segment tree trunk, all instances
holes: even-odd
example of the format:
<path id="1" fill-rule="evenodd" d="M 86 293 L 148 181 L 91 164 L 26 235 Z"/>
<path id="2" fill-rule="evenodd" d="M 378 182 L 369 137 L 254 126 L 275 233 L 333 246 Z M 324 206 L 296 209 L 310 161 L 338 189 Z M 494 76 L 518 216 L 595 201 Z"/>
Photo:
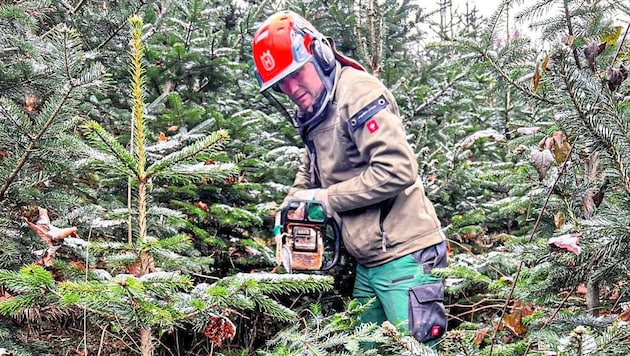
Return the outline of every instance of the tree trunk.
<path id="1" fill-rule="evenodd" d="M 587 311 L 594 316 L 598 316 L 598 312 L 597 310 L 599 303 L 599 283 L 590 279 L 587 283 L 587 292 L 586 297 Z"/>
<path id="2" fill-rule="evenodd" d="M 141 354 L 143 356 L 153 356 L 153 351 L 152 334 L 150 329 L 142 328 L 140 330 L 140 338 L 141 344 L 140 342 Z"/>

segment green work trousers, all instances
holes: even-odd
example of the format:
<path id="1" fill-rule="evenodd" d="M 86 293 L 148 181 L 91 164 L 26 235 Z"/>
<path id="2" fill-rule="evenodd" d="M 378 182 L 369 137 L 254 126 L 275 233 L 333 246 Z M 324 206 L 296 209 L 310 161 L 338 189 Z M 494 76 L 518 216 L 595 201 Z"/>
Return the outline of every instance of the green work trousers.
<path id="1" fill-rule="evenodd" d="M 443 293 L 442 278 L 430 274 L 433 267 L 446 267 L 446 241 L 442 243 L 423 249 L 376 267 L 365 267 L 357 264 L 356 278 L 353 293 L 354 298 L 363 303 L 376 296 L 376 299 L 361 316 L 361 323 L 370 322 L 380 324 L 387 320 L 402 331 L 409 332 L 421 342 L 427 342 L 440 336 L 446 331 L 446 315 L 443 304 Z"/>

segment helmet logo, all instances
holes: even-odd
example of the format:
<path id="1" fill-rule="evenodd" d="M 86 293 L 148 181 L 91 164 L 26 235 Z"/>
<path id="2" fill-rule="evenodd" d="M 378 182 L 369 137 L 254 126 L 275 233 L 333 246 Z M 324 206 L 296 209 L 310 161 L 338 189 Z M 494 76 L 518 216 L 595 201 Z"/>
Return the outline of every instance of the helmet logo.
<path id="1" fill-rule="evenodd" d="M 270 51 L 271 50 L 266 50 L 261 54 L 260 59 L 261 63 L 263 67 L 266 71 L 270 71 L 274 69 L 276 64 L 274 59 Z"/>

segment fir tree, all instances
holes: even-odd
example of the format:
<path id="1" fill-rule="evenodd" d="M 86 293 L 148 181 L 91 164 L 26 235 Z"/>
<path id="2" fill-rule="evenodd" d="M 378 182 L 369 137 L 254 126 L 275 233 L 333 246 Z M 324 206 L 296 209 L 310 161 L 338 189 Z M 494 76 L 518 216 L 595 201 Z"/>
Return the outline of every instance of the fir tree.
<path id="1" fill-rule="evenodd" d="M 475 238 L 475 243 L 492 242 L 495 250 L 474 260 L 459 255 L 451 261 L 451 267 L 439 273 L 460 278 L 454 295 L 465 298 L 468 293 L 485 293 L 483 300 L 489 301 L 494 295 L 504 300 L 495 317 L 502 329 L 494 329 L 488 341 L 489 350 L 517 354 L 549 350 L 600 354 L 628 352 L 623 342 L 597 345 L 596 338 L 615 339 L 618 326 L 614 318 L 600 317 L 596 322 L 583 317 L 585 313 L 614 314 L 623 311 L 613 305 L 597 306 L 603 295 L 614 296 L 614 303 L 624 303 L 617 267 L 623 265 L 624 258 L 613 251 L 624 244 L 627 229 L 623 228 L 627 208 L 626 167 L 625 147 L 627 127 L 624 98 L 616 92 L 625 88 L 624 63 L 616 63 L 618 48 L 622 48 L 620 30 L 604 16 L 617 8 L 615 4 L 566 2 L 557 16 L 537 24 L 542 27 L 543 39 L 552 40 L 552 49 L 542 53 L 532 51 L 526 38 L 514 37 L 498 48 L 494 47 L 505 9 L 511 3 L 507 0 L 490 20 L 489 28 L 480 41 L 458 39 L 459 47 L 479 59 L 479 69 L 494 77 L 491 87 L 501 94 L 494 97 L 500 115 L 494 125 L 482 126 L 495 129 L 491 137 L 481 130 L 472 137 L 478 150 L 487 151 L 487 138 L 499 138 L 506 149 L 505 156 L 513 165 L 479 161 L 484 156 L 470 155 L 478 168 L 473 179 L 482 179 L 484 185 L 498 193 L 473 205 L 475 209 L 455 217 L 451 226 L 462 237 Z M 518 17 L 522 18 L 549 10 L 552 2 L 528 6 Z M 561 308 L 578 308 L 568 320 L 568 328 L 557 322 Z M 521 302 L 533 304 L 540 311 L 524 318 Z M 488 236 L 481 241 L 486 228 L 508 231 L 509 235 Z M 586 297 L 576 304 L 570 299 L 580 287 L 585 289 Z M 530 339 L 523 342 L 513 339 L 529 328 Z M 498 340 L 506 328 L 510 330 L 507 345 Z M 581 326 L 591 326 L 597 323 L 598 328 L 582 329 L 574 336 L 570 331 Z M 560 339 L 567 342 L 562 345 L 553 341 Z M 588 348 L 582 343 L 590 339 Z M 469 283 L 476 280 L 484 283 Z"/>
<path id="2" fill-rule="evenodd" d="M 138 336 L 137 352 L 146 355 L 153 355 L 156 337 L 174 326 L 191 325 L 206 336 L 213 345 L 220 346 L 223 341 L 234 337 L 236 329 L 224 310 L 264 310 L 270 317 L 289 321 L 295 315 L 266 295 L 292 292 L 311 292 L 330 289 L 330 282 L 325 278 L 316 276 L 303 278 L 257 275 L 238 275 L 211 285 L 199 284 L 194 288 L 186 266 L 195 266 L 185 254 L 190 250 L 190 237 L 185 235 L 163 236 L 151 222 L 175 216 L 174 212 L 161 208 L 150 209 L 151 186 L 160 182 L 184 182 L 205 179 L 210 182 L 223 179 L 234 171 L 234 164 L 217 162 L 210 164 L 203 163 L 221 152 L 221 144 L 229 138 L 225 130 L 208 134 L 181 148 L 171 147 L 171 152 L 157 159 L 149 160 L 147 152 L 154 152 L 147 143 L 144 95 L 144 49 L 141 39 L 142 21 L 137 17 L 131 19 L 131 114 L 132 140 L 128 150 L 94 120 L 86 124 L 85 133 L 97 151 L 93 151 L 89 161 L 93 167 L 116 180 L 128 181 L 133 197 L 124 214 L 116 220 L 95 219 L 92 225 L 94 236 L 88 243 L 80 239 L 71 240 L 77 245 L 77 254 L 83 257 L 85 274 L 61 274 L 61 262 L 52 255 L 60 241 L 68 242 L 77 229 L 72 227 L 64 236 L 51 234 L 57 227 L 52 225 L 45 210 L 40 210 L 38 222 L 28 224 L 50 245 L 48 258 L 43 266 L 31 264 L 18 271 L 1 270 L 0 281 L 12 295 L 0 303 L 2 315 L 15 316 L 23 315 L 33 308 L 41 308 L 41 304 L 84 311 L 88 319 L 109 320 L 127 333 Z M 122 223 L 130 233 L 106 238 L 107 227 Z M 92 269 L 98 263 L 99 270 Z"/>

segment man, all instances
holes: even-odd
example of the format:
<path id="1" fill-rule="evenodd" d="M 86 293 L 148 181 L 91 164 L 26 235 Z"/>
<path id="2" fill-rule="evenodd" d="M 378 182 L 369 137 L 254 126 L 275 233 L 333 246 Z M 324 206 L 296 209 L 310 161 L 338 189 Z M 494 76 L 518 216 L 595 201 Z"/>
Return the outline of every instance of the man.
<path id="1" fill-rule="evenodd" d="M 446 242 L 433 207 L 425 195 L 414 154 L 407 142 L 395 99 L 379 80 L 366 72 L 357 62 L 337 52 L 332 41 L 321 34 L 305 19 L 293 12 L 281 11 L 268 18 L 258 29 L 253 38 L 253 57 L 257 76 L 262 92 L 272 89 L 288 96 L 298 107 L 292 120 L 308 150 L 289 193 L 292 198 L 322 201 L 338 218 L 345 248 L 358 262 L 353 296 L 363 303 L 376 296 L 375 301 L 361 317 L 361 321 L 380 323 L 387 320 L 412 334 L 420 342 L 432 342 L 446 331 L 446 315 L 443 304 L 443 288 L 441 279 L 430 274 L 433 267 L 446 266 Z"/>

